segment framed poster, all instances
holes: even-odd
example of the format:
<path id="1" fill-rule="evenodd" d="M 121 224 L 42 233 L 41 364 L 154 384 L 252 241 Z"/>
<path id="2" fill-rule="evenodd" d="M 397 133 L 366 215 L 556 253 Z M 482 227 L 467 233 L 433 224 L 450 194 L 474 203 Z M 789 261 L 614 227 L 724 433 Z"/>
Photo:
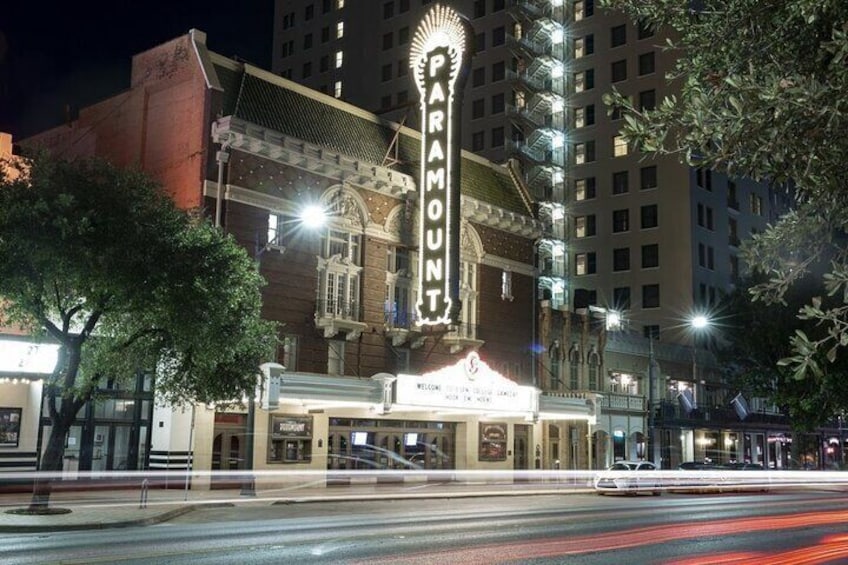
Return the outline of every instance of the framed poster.
<path id="1" fill-rule="evenodd" d="M 479 453 L 478 457 L 480 461 L 504 461 L 507 457 L 507 423 L 480 423 L 480 436 Z"/>
<path id="2" fill-rule="evenodd" d="M 22 408 L 0 407 L 0 447 L 18 447 L 19 443 Z"/>

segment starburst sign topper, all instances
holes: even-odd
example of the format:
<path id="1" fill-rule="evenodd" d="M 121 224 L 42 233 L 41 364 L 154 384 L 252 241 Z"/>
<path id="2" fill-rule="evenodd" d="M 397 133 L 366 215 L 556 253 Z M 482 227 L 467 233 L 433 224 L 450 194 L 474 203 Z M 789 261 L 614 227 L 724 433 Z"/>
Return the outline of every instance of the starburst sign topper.
<path id="1" fill-rule="evenodd" d="M 421 149 L 419 260 L 419 289 L 417 307 L 417 323 L 422 325 L 447 324 L 455 323 L 459 309 L 459 202 L 460 162 L 459 115 L 469 59 L 468 50 L 472 31 L 466 19 L 450 8 L 437 4 L 425 15 L 414 36 L 410 52 L 410 65 L 420 95 L 422 140 Z"/>

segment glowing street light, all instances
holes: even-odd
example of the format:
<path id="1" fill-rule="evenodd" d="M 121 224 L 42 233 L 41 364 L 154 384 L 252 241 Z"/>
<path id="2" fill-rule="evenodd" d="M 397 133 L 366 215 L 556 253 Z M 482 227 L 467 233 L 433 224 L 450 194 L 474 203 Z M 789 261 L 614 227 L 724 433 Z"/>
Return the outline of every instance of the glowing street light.
<path id="1" fill-rule="evenodd" d="M 706 316 L 702 315 L 697 315 L 692 318 L 690 322 L 692 327 L 697 330 L 703 329 L 709 325 L 709 320 Z"/>
<path id="2" fill-rule="evenodd" d="M 323 207 L 316 205 L 309 205 L 302 210 L 300 216 L 303 225 L 308 228 L 313 229 L 321 227 L 326 223 L 327 217 L 326 211 Z"/>

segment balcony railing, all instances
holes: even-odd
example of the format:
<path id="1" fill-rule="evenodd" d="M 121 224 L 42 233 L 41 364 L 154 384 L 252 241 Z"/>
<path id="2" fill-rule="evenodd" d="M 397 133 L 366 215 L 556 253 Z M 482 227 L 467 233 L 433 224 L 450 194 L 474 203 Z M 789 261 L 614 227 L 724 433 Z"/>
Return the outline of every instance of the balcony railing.
<path id="1" fill-rule="evenodd" d="M 601 405 L 603 409 L 612 410 L 632 412 L 639 412 L 644 413 L 646 408 L 645 398 L 641 396 L 622 393 L 608 392 L 604 392 L 602 395 Z"/>
<path id="2" fill-rule="evenodd" d="M 330 299 L 318 299 L 315 317 L 316 327 L 323 330 L 325 338 L 332 338 L 341 333 L 345 334 L 347 340 L 351 341 L 358 338 L 367 325 L 359 321 L 360 313 L 360 304 L 356 301 L 347 302 Z"/>

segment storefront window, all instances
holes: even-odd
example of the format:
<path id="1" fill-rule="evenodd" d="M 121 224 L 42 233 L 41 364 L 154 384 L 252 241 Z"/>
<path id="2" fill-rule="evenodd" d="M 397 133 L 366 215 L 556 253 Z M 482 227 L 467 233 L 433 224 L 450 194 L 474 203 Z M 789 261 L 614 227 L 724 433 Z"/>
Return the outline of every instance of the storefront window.
<path id="1" fill-rule="evenodd" d="M 271 415 L 270 420 L 270 431 L 268 457 L 268 463 L 303 463 L 311 460 L 312 432 L 312 417 L 283 416 Z"/>

